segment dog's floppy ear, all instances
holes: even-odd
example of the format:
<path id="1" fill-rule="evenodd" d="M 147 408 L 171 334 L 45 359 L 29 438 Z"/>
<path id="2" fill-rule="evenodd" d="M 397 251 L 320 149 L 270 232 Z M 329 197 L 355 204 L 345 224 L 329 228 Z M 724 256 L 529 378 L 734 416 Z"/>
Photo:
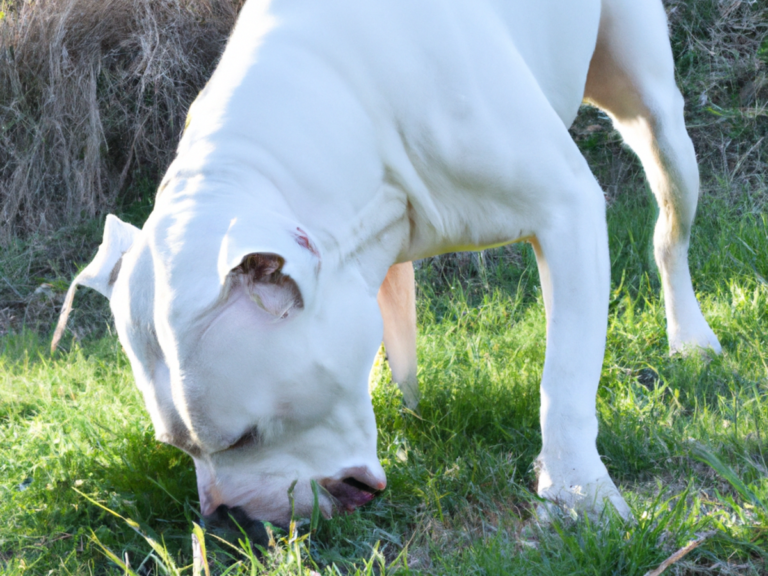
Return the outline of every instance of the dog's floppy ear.
<path id="1" fill-rule="evenodd" d="M 287 318 L 292 311 L 303 308 L 303 298 L 296 282 L 289 276 L 281 273 L 285 262 L 281 256 L 268 253 L 251 253 L 244 258 L 239 266 L 232 271 L 245 288 L 251 299 L 266 311 L 278 318 Z"/>
<path id="2" fill-rule="evenodd" d="M 315 245 L 301 228 L 292 223 L 273 216 L 268 225 L 251 225 L 239 219 L 233 220 L 221 246 L 218 264 L 220 282 L 223 287 L 239 283 L 258 306 L 277 318 L 287 318 L 292 312 L 302 309 L 306 300 L 310 298 L 314 290 L 316 275 L 319 268 L 320 256 Z"/>
<path id="3" fill-rule="evenodd" d="M 132 245 L 140 231 L 133 225 L 123 222 L 111 213 L 106 218 L 103 240 L 94 259 L 76 276 L 68 290 L 51 345 L 51 352 L 55 350 L 64 332 L 71 309 L 76 289 L 79 284 L 95 289 L 107 298 L 111 298 L 113 286 L 119 274 L 123 255 Z"/>

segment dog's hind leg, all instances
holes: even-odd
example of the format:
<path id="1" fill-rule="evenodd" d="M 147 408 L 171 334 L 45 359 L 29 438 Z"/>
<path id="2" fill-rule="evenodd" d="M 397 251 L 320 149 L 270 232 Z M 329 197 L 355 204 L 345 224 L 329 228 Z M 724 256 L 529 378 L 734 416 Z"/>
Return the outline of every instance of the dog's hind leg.
<path id="1" fill-rule="evenodd" d="M 417 377 L 415 288 L 414 270 L 411 261 L 391 266 L 378 293 L 378 301 L 382 316 L 384 327 L 383 339 L 393 380 L 399 385 L 407 408 L 415 409 L 419 401 L 419 393 Z"/>
<path id="2" fill-rule="evenodd" d="M 639 157 L 659 207 L 659 215 L 654 234 L 654 254 L 660 271 L 665 302 L 670 353 L 702 349 L 721 350 L 718 340 L 702 315 L 692 287 L 688 261 L 689 238 L 699 195 L 699 175 L 693 146 L 685 128 L 683 113 L 683 98 L 675 83 L 673 58 L 668 37 L 666 16 L 660 0 L 629 1 L 623 0 L 603 0 L 600 27 L 596 49 L 591 62 L 585 92 L 585 100 L 604 110 L 610 117 L 625 141 Z"/>

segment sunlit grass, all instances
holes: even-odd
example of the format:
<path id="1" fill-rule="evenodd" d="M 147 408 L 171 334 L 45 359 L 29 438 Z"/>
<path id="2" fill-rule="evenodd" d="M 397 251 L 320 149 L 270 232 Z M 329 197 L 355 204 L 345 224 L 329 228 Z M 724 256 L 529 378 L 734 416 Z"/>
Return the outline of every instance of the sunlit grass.
<path id="1" fill-rule="evenodd" d="M 764 218 L 745 214 L 721 221 L 717 205 L 703 205 L 692 250 L 694 277 L 704 312 L 725 346 L 722 357 L 668 357 L 662 304 L 646 244 L 623 242 L 654 217 L 649 200 L 628 195 L 610 211 L 614 260 L 608 343 L 598 400 L 600 452 L 635 513 L 635 525 L 607 516 L 600 524 L 566 519 L 542 528 L 532 519 L 535 506 L 533 460 L 540 447 L 538 387 L 545 350 L 545 325 L 534 260 L 525 246 L 515 258 L 489 259 L 447 272 L 425 262 L 419 270 L 419 362 L 423 398 L 418 415 L 405 409 L 385 367 L 372 393 L 380 429 L 379 452 L 390 482 L 384 495 L 357 513 L 323 522 L 316 530 L 299 521 L 295 533 L 275 533 L 276 547 L 262 557 L 237 552 L 211 534 L 205 535 L 206 557 L 213 574 L 298 574 L 397 573 L 644 574 L 698 535 L 711 530 L 715 533 L 680 563 L 689 573 L 714 564 L 738 566 L 739 573 L 757 574 L 766 569 L 768 383 L 766 367 L 768 232 Z M 8 574 L 124 573 L 123 563 L 138 574 L 192 573 L 191 533 L 198 520 L 194 473 L 187 455 L 156 442 L 121 348 L 112 335 L 49 357 L 46 339 L 28 332 L 4 338 L 0 367 L 0 561 Z"/>
<path id="2" fill-rule="evenodd" d="M 636 522 L 628 524 L 609 514 L 598 523 L 568 517 L 540 527 L 533 518 L 537 503 L 532 462 L 540 448 L 538 389 L 544 355 L 545 323 L 534 258 L 528 246 L 493 250 L 480 257 L 436 259 L 419 267 L 419 376 L 424 397 L 418 414 L 406 410 L 385 366 L 379 371 L 372 395 L 379 426 L 379 454 L 390 483 L 384 495 L 354 514 L 273 534 L 275 546 L 259 556 L 244 542 L 227 542 L 201 530 L 191 459 L 177 450 L 157 443 L 120 346 L 109 332 L 105 299 L 81 289 L 69 328 L 78 337 L 52 358 L 47 334 L 73 272 L 92 256 L 100 240 L 101 218 L 65 227 L 48 236 L 34 234 L 46 209 L 55 205 L 58 186 L 29 187 L 28 177 L 16 182 L 41 192 L 24 205 L 28 237 L 8 238 L 0 250 L 0 574 L 207 574 L 267 574 L 633 574 L 644 575 L 691 541 L 707 536 L 703 543 L 667 570 L 671 574 L 767 574 L 768 568 L 768 232 L 765 139 L 767 132 L 765 67 L 768 43 L 765 2 L 666 1 L 679 82 L 686 100 L 686 121 L 697 151 L 704 189 L 689 256 L 695 285 L 705 315 L 723 344 L 722 357 L 668 357 L 664 313 L 650 242 L 656 210 L 646 191 L 640 167 L 602 113 L 586 108 L 571 131 L 605 191 L 609 206 L 612 286 L 607 348 L 598 398 L 600 452 L 634 512 Z M 120 132 L 143 114 L 162 116 L 149 136 L 120 138 L 138 151 L 136 166 L 115 206 L 124 219 L 139 225 L 149 212 L 156 184 L 151 167 L 158 161 L 155 139 L 173 127 L 162 99 L 150 98 L 139 115 L 104 98 Z M 166 80 L 184 73 L 188 85 L 202 84 L 202 76 L 189 77 L 189 67 L 158 66 Z M 125 149 L 112 137 L 105 161 L 124 164 Z M 68 153 L 81 157 L 83 130 L 76 130 Z M 30 129 L 13 132 L 22 139 L 42 134 L 28 113 Z M 56 176 L 44 160 L 32 180 Z M 66 50 L 39 50 L 42 58 L 66 58 Z M 55 19 L 57 13 L 26 2 L 27 9 Z M 192 38 L 189 28 L 176 27 L 168 38 Z M 192 533 L 202 548 L 193 566 Z M 173 154 L 174 138 L 167 139 L 161 155 Z M 45 143 L 22 152 L 57 151 Z M 108 96 L 119 83 L 109 82 L 102 87 Z M 214 31 L 206 17 L 203 33 Z M 92 78 L 92 61 L 82 69 Z M 68 115 L 78 126 L 83 115 Z M 179 18 L 197 17 L 182 9 Z M 181 99 L 175 113 L 185 116 Z M 66 120 L 56 116 L 47 128 Z M 153 156 L 141 162 L 141 149 Z"/>

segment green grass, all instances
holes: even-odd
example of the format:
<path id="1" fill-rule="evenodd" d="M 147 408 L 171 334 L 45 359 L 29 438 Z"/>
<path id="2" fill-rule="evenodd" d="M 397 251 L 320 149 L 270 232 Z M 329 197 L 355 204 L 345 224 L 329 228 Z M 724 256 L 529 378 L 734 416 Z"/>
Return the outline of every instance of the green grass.
<path id="1" fill-rule="evenodd" d="M 380 430 L 379 453 L 390 483 L 383 496 L 355 514 L 322 522 L 313 532 L 303 523 L 294 534 L 275 534 L 278 546 L 264 558 L 240 555 L 210 534 L 205 539 L 212 572 L 306 574 L 311 569 L 327 574 L 384 573 L 475 574 L 644 574 L 703 532 L 715 533 L 677 565 L 678 573 L 720 573 L 760 574 L 768 570 L 768 383 L 766 362 L 768 299 L 768 226 L 764 215 L 729 209 L 714 198 L 702 203 L 691 253 L 694 281 L 705 313 L 724 345 L 724 355 L 712 359 L 668 357 L 662 304 L 648 246 L 654 207 L 639 190 L 619 196 L 609 213 L 614 268 L 607 350 L 598 401 L 600 421 L 599 449 L 632 508 L 638 523 L 628 525 L 609 515 L 600 523 L 565 518 L 543 528 L 531 516 L 536 503 L 532 462 L 540 447 L 538 386 L 544 357 L 545 325 L 534 260 L 527 246 L 503 249 L 452 268 L 439 260 L 424 263 L 419 270 L 419 360 L 423 400 L 418 415 L 405 410 L 385 368 L 377 373 L 373 397 Z M 137 574 L 191 573 L 191 532 L 198 519 L 194 474 L 190 459 L 178 450 L 156 443 L 125 358 L 113 335 L 72 344 L 69 351 L 49 357 L 46 337 L 27 331 L 3 338 L 0 375 L 0 564 L 8 574 L 121 574 L 126 557 Z M 138 530 L 106 509 L 138 523 Z"/>
<path id="2" fill-rule="evenodd" d="M 722 2 L 718 0 L 670 0 L 666 2 L 680 85 L 686 98 L 686 120 L 698 154 L 703 191 L 689 255 L 693 279 L 704 313 L 723 344 L 723 355 L 712 359 L 668 357 L 663 306 L 650 242 L 656 213 L 638 164 L 602 113 L 586 108 L 571 131 L 607 194 L 611 248 L 612 284 L 607 349 L 598 397 L 600 453 L 634 512 L 636 523 L 626 524 L 608 513 L 599 523 L 565 517 L 546 527 L 536 524 L 533 460 L 540 447 L 538 387 L 544 358 L 545 323 L 534 257 L 528 246 L 508 247 L 471 256 L 442 257 L 423 262 L 418 270 L 419 374 L 423 397 L 419 415 L 406 410 L 385 366 L 374 372 L 373 400 L 379 425 L 379 454 L 390 484 L 382 496 L 354 514 L 273 534 L 277 546 L 256 558 L 247 546 L 231 545 L 212 534 L 201 535 L 212 574 L 459 574 L 644 575 L 690 541 L 709 534 L 702 544 L 667 570 L 666 574 L 767 574 L 768 566 L 768 234 L 766 170 L 768 31 L 766 2 Z M 101 219 L 62 228 L 52 235 L 9 239 L 0 249 L 0 574 L 193 574 L 191 536 L 199 519 L 193 466 L 186 454 L 156 442 L 125 357 L 111 330 L 107 302 L 93 291 L 80 290 L 63 352 L 49 356 L 50 333 L 67 283 L 96 250 L 102 225 Z M 139 225 L 149 212 L 155 183 L 143 173 L 132 177 L 115 208 L 122 217 Z"/>

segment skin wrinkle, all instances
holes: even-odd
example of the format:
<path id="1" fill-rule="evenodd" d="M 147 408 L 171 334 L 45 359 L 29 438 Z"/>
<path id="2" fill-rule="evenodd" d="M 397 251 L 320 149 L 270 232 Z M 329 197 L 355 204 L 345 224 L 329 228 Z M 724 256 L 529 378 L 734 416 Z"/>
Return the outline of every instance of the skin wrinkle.
<path id="1" fill-rule="evenodd" d="M 379 195 L 386 195 L 392 188 L 384 185 L 379 193 L 361 212 L 345 237 L 337 241 L 339 260 L 344 262 L 360 256 L 368 249 L 377 247 L 380 238 L 390 230 L 404 224 L 405 208 L 401 194 L 393 195 L 388 198 L 379 198 Z M 371 214 L 380 214 L 386 214 L 386 218 L 376 217 L 376 226 L 370 226 Z"/>

